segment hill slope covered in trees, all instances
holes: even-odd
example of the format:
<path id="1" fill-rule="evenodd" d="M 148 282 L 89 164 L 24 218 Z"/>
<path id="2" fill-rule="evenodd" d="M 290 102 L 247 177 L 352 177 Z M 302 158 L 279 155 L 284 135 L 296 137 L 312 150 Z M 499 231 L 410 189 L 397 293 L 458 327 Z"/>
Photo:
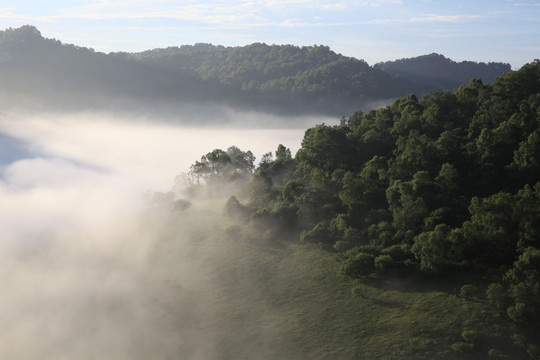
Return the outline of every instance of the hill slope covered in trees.
<path id="1" fill-rule="evenodd" d="M 505 318 L 513 322 L 512 332 L 488 353 L 490 358 L 504 358 L 505 351 L 514 353 L 513 358 L 539 358 L 540 348 L 540 198 L 540 61 L 536 61 L 496 80 L 492 87 L 476 79 L 452 92 L 441 90 L 431 92 L 420 99 L 413 95 L 398 99 L 390 106 L 365 113 L 357 112 L 337 126 L 319 125 L 307 130 L 300 149 L 294 158 L 289 150 L 280 145 L 274 156 L 266 154 L 238 197 L 231 197 L 224 208 L 225 214 L 239 223 L 234 235 L 265 244 L 271 244 L 284 238 L 292 238 L 340 254 L 342 274 L 366 281 L 371 278 L 429 278 L 441 284 L 455 285 L 456 295 L 487 302 Z M 205 156 L 191 168 L 195 183 L 202 175 L 206 183 L 233 181 L 243 178 L 238 169 L 249 169 L 224 152 L 213 151 L 221 157 Z M 249 155 L 231 147 L 236 158 L 249 159 Z M 489 356 L 485 349 L 474 358 Z M 480 347 L 471 346 L 470 351 L 480 351 Z"/>
<path id="2" fill-rule="evenodd" d="M 258 43 L 241 47 L 227 47 L 202 44 L 151 50 L 139 53 L 99 53 L 91 49 L 65 44 L 57 40 L 44 38 L 36 27 L 24 26 L 17 29 L 8 29 L 0 32 L 0 92 L 4 108 L 12 106 L 76 110 L 81 109 L 160 109 L 174 114 L 180 104 L 212 103 L 245 109 L 288 114 L 321 114 L 339 116 L 361 109 L 368 109 L 412 92 L 425 92 L 426 86 L 415 78 L 397 77 L 377 67 L 369 66 L 365 61 L 337 54 L 325 46 L 300 47 L 289 45 L 268 45 Z M 416 77 L 427 76 L 432 80 L 429 86 L 446 88 L 446 80 L 438 75 L 435 69 L 426 68 L 426 73 Z M 494 70 L 498 76 L 509 69 L 502 65 Z M 472 71 L 472 76 L 481 77 L 485 74 Z"/>

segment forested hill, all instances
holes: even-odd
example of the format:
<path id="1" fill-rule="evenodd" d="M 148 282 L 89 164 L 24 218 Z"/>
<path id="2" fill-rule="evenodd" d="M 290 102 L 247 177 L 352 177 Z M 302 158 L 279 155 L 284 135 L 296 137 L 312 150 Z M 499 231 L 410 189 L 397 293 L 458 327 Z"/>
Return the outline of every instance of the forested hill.
<path id="1" fill-rule="evenodd" d="M 497 79 L 491 87 L 476 79 L 452 92 L 441 90 L 431 92 L 420 99 L 413 95 L 402 97 L 389 106 L 364 113 L 358 112 L 334 126 L 321 124 L 307 130 L 299 150 L 293 159 L 289 150 L 280 145 L 273 158 L 269 153 L 262 159 L 245 191 L 245 198 L 231 198 L 224 209 L 226 214 L 241 221 L 244 237 L 271 242 L 291 236 L 306 244 L 313 244 L 340 254 L 343 274 L 358 278 L 424 276 L 446 283 L 460 284 L 457 290 L 460 295 L 488 302 L 516 325 L 514 343 L 536 360 L 540 355 L 540 194 L 540 61 L 536 61 Z M 227 163 L 227 153 L 220 157 L 213 152 L 192 166 L 192 175 L 211 183 L 214 178 L 238 179 L 237 172 L 225 176 L 212 173 L 209 169 L 222 169 L 211 163 L 220 158 L 220 164 Z M 229 162 L 239 157 L 234 152 Z"/>
<path id="2" fill-rule="evenodd" d="M 378 269 L 386 271 L 410 267 L 426 273 L 442 274 L 451 269 L 474 269 L 478 272 L 492 270 L 495 274 L 510 267 L 530 247 L 540 250 L 540 62 L 536 60 L 519 70 L 498 78 L 492 86 L 475 79 L 454 91 L 434 90 L 419 99 L 413 94 L 397 99 L 392 105 L 365 113 L 357 112 L 334 127 L 323 124 L 307 129 L 300 149 L 294 159 L 289 150 L 279 147 L 274 160 L 271 154 L 262 159 L 252 181 L 249 202 L 257 215 L 251 218 L 268 217 L 274 231 L 301 231 L 303 241 L 317 243 L 337 251 L 359 248 L 371 255 L 391 254 L 390 247 L 398 258 Z M 207 161 L 192 166 L 192 175 L 213 179 L 210 169 L 217 168 Z M 375 271 L 375 267 L 351 267 L 351 274 Z"/>
<path id="3" fill-rule="evenodd" d="M 100 108 L 133 108 L 140 110 L 147 108 L 176 109 L 179 104 L 204 102 L 275 113 L 345 115 L 357 110 L 371 108 L 412 92 L 421 93 L 427 89 L 421 75 L 419 79 L 395 76 L 378 67 L 369 66 L 365 61 L 337 54 L 325 46 L 300 47 L 289 45 L 268 45 L 258 43 L 241 47 L 227 47 L 202 44 L 151 50 L 139 53 L 99 53 L 91 49 L 65 44 L 55 39 L 45 39 L 34 26 L 24 26 L 17 29 L 9 29 L 0 32 L 0 101 L 3 106 L 28 106 L 63 109 Z M 436 69 L 426 68 L 431 73 L 423 75 L 432 80 L 429 86 L 447 88 L 446 79 L 439 76 Z M 484 73 L 472 71 L 472 77 L 483 77 Z M 509 69 L 502 63 L 498 75 Z"/>
<path id="4" fill-rule="evenodd" d="M 214 83 L 233 90 L 226 98 L 230 103 L 252 106 L 265 110 L 282 109 L 298 113 L 322 113 L 340 115 L 352 112 L 360 108 L 370 107 L 373 103 L 390 101 L 417 89 L 413 84 L 406 80 L 391 77 L 385 72 L 370 66 L 364 61 L 336 54 L 326 46 L 299 47 L 290 45 L 270 45 L 256 43 L 247 46 L 239 47 L 227 47 L 204 44 L 153 50 L 125 56 L 153 67 L 168 71 L 195 74 L 203 81 Z"/>
<path id="5" fill-rule="evenodd" d="M 490 85 L 475 79 L 453 91 L 435 90 L 420 98 L 412 94 L 398 99 L 389 106 L 366 112 L 357 112 L 337 125 L 320 124 L 306 130 L 301 147 L 294 157 L 290 150 L 279 144 L 275 153 L 265 154 L 255 168 L 253 153 L 232 146 L 226 150 L 214 149 L 191 166 L 192 186 L 185 195 L 198 202 L 196 194 L 217 193 L 239 186 L 223 207 L 223 214 L 232 222 L 226 232 L 234 241 L 265 249 L 287 249 L 288 243 L 309 249 L 323 249 L 334 256 L 326 261 L 311 264 L 313 269 L 326 271 L 338 262 L 342 276 L 355 279 L 359 292 L 352 304 L 364 303 L 364 309 L 342 318 L 338 325 L 327 325 L 336 317 L 321 310 L 316 321 L 326 325 L 324 333 L 333 333 L 338 329 L 349 329 L 357 336 L 369 340 L 368 355 L 349 358 L 419 359 L 540 359 L 540 178 L 540 61 L 536 60 L 502 76 Z M 429 306 L 420 321 L 409 316 L 417 304 L 403 306 L 405 297 L 419 291 L 438 295 Z M 385 311 L 376 315 L 368 290 L 370 286 L 386 289 Z M 354 321 L 363 322 L 369 315 L 385 326 L 383 341 L 378 340 L 374 325 L 364 332 Z M 460 306 L 448 299 L 461 299 L 466 305 L 467 320 L 457 320 Z M 402 336 L 408 344 L 388 354 L 387 346 Z M 445 337 L 444 333 L 457 325 L 460 333 Z M 385 349 L 383 356 L 374 356 L 377 346 Z M 410 355 L 399 352 L 408 346 L 413 347 Z M 443 323 L 443 331 L 430 326 Z M 346 313 L 350 305 L 339 302 Z M 286 278 L 297 273 L 293 266 Z M 407 318 L 405 322 L 395 322 L 401 316 Z M 265 286 L 274 283 L 265 279 Z"/>
<path id="6" fill-rule="evenodd" d="M 96 52 L 91 49 L 63 43 L 57 40 L 44 38 L 36 28 L 31 26 L 24 26 L 17 29 L 10 29 L 0 32 L 0 101 L 5 108 L 11 106 L 27 108 L 67 110 L 106 108 L 118 109 L 124 106 L 129 107 L 142 101 L 155 106 L 182 99 L 189 101 L 204 95 L 210 90 L 206 84 L 190 74 L 172 73 L 155 69 L 135 61 L 128 61 L 122 57 Z"/>
<path id="7" fill-rule="evenodd" d="M 432 54 L 394 61 L 382 62 L 375 65 L 375 68 L 379 68 L 393 76 L 409 80 L 417 84 L 422 85 L 427 89 L 432 89 L 439 88 L 448 90 L 452 90 L 466 83 L 473 78 L 480 78 L 485 83 L 491 84 L 495 79 L 503 73 L 511 71 L 510 65 L 503 63 L 479 63 L 468 61 L 456 62 L 440 54 L 432 53 Z"/>

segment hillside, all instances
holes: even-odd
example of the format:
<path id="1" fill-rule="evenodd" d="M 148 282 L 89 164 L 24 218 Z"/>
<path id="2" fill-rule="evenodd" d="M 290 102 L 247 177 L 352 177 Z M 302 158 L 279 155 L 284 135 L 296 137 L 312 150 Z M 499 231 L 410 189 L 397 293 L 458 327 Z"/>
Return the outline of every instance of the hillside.
<path id="1" fill-rule="evenodd" d="M 131 105 L 141 99 L 151 105 L 183 99 L 189 102 L 206 93 L 203 82 L 188 74 L 172 74 L 135 62 L 97 52 L 90 49 L 64 44 L 56 40 L 43 38 L 37 28 L 25 26 L 18 29 L 3 31 L 0 35 L 0 75 L 2 100 L 4 106 L 32 107 L 37 109 L 76 110 L 107 108 L 121 108 L 124 103 Z"/>
<path id="2" fill-rule="evenodd" d="M 289 45 L 269 45 L 258 43 L 242 47 L 226 47 L 201 44 L 176 48 L 158 49 L 128 56 L 157 68 L 175 72 L 185 72 L 196 74 L 200 79 L 235 89 L 227 98 L 228 102 L 270 111 L 327 113 L 336 115 L 344 111 L 349 112 L 368 106 L 370 102 L 385 101 L 410 92 L 413 88 L 409 82 L 393 78 L 384 72 L 369 66 L 366 62 L 336 54 L 325 46 L 300 47 Z"/>
<path id="3" fill-rule="evenodd" d="M 0 32 L 0 92 L 2 105 L 6 108 L 12 107 L 63 110 L 126 110 L 139 113 L 151 113 L 174 118 L 182 105 L 213 104 L 236 108 L 282 114 L 318 114 L 341 116 L 362 109 L 366 110 L 413 92 L 422 92 L 427 89 L 421 74 L 406 79 L 368 65 L 365 61 L 337 54 L 325 46 L 300 47 L 289 45 L 268 45 L 258 43 L 241 47 L 227 47 L 204 44 L 156 49 L 138 53 L 113 53 L 107 54 L 45 38 L 34 26 L 24 26 L 17 29 L 8 29 Z M 425 68 L 431 87 L 445 87 L 447 80 L 437 74 L 437 69 Z M 469 75 L 480 78 L 484 73 L 472 71 Z M 500 65 L 498 75 L 509 69 Z"/>
<path id="4" fill-rule="evenodd" d="M 146 217 L 150 228 L 160 228 L 161 241 L 156 244 L 147 272 L 151 279 L 160 279 L 145 286 L 145 291 L 156 300 L 150 309 L 168 312 L 160 317 L 159 329 L 166 334 L 177 335 L 163 346 L 184 359 L 204 358 L 209 359 L 351 359 L 486 359 L 488 350 L 495 347 L 520 355 L 506 339 L 513 329 L 509 321 L 501 318 L 486 303 L 457 296 L 453 286 L 442 286 L 429 279 L 373 279 L 361 282 L 344 276 L 339 271 L 340 257 L 315 247 L 294 245 L 286 241 L 275 242 L 270 246 L 261 245 L 257 240 L 239 237 L 227 219 L 214 210 L 223 207 L 223 202 L 194 199 L 194 206 L 182 213 L 151 211 Z"/>
<path id="5" fill-rule="evenodd" d="M 540 351 L 540 269 L 540 61 L 536 61 L 497 79 L 492 86 L 475 79 L 452 92 L 443 90 L 432 91 L 420 99 L 413 95 L 398 99 L 390 106 L 365 113 L 357 112 L 337 126 L 321 124 L 306 130 L 301 147 L 294 158 L 289 150 L 280 145 L 274 154 L 267 154 L 237 197 L 230 197 L 223 212 L 237 223 L 236 236 L 266 247 L 287 237 L 338 254 L 342 274 L 366 283 L 373 279 L 432 279 L 425 284 L 431 292 L 440 287 L 449 289 L 464 298 L 485 303 L 505 321 L 513 323 L 512 329 L 489 356 L 517 353 L 510 358 L 538 358 Z M 249 169 L 249 154 L 232 147 L 225 152 L 218 149 L 204 156 L 190 168 L 193 182 L 216 186 L 224 182 L 238 182 Z M 487 358 L 488 351 L 466 340 L 463 348 L 476 351 L 476 358 Z"/>

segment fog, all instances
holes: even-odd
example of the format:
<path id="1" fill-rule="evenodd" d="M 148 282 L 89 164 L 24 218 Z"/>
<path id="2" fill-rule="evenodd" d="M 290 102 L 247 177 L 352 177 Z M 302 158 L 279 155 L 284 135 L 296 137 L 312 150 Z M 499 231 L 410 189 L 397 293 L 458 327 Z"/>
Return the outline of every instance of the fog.
<path id="1" fill-rule="evenodd" d="M 261 320 L 282 315 L 273 313 L 263 304 L 255 306 L 243 333 L 234 335 L 227 330 L 221 291 L 214 274 L 225 271 L 231 260 L 226 254 L 238 254 L 239 249 L 222 240 L 223 220 L 220 215 L 223 198 L 196 202 L 184 213 L 147 205 L 143 200 L 154 191 L 167 192 L 174 186 L 174 179 L 204 154 L 216 148 L 225 149 L 232 145 L 251 151 L 260 159 L 262 154 L 276 149 L 279 143 L 289 147 L 294 154 L 300 145 L 304 129 L 244 128 L 232 120 L 243 117 L 244 123 L 256 124 L 258 114 L 229 114 L 228 125 L 220 128 L 199 128 L 152 122 L 143 118 L 130 118 L 101 113 L 57 114 L 2 114 L 0 124 L 3 157 L 0 163 L 0 279 L 2 290 L 0 296 L 0 359 L 178 359 L 277 358 L 279 349 L 269 349 L 275 341 L 263 330 Z M 252 274 L 239 274 L 235 278 L 242 288 L 259 290 Z M 308 123 L 330 122 L 334 119 L 303 119 Z M 258 353 L 267 347 L 266 356 Z M 284 123 L 294 119 L 278 119 Z M 251 342 L 243 341 L 251 335 Z"/>

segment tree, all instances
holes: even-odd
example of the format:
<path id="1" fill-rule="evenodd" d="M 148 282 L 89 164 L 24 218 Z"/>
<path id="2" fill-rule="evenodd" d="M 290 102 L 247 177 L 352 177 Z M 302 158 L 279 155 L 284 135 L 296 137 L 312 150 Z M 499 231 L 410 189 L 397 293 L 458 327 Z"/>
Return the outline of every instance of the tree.
<path id="1" fill-rule="evenodd" d="M 231 172 L 236 175 L 247 175 L 252 173 L 255 167 L 254 165 L 255 157 L 251 151 L 244 152 L 235 146 L 232 146 L 227 149 L 226 153 L 230 159 L 230 164 L 232 168 Z"/>
<path id="2" fill-rule="evenodd" d="M 306 243 L 320 244 L 327 245 L 333 245 L 335 239 L 330 229 L 330 224 L 326 221 L 318 223 L 312 230 L 307 231 L 303 231 L 300 237 L 301 242 Z"/>
<path id="3" fill-rule="evenodd" d="M 290 149 L 287 148 L 281 144 L 279 144 L 277 149 L 275 153 L 276 159 L 277 160 L 285 160 L 290 159 L 292 158 Z"/>
<path id="4" fill-rule="evenodd" d="M 348 160 L 350 155 L 345 129 L 338 126 L 329 126 L 322 124 L 306 130 L 301 148 L 297 154 L 297 160 L 302 164 L 318 168 L 322 170 L 330 172 L 339 168 L 347 168 Z"/>
<path id="5" fill-rule="evenodd" d="M 375 255 L 371 253 L 365 252 L 358 248 L 349 251 L 349 256 L 342 264 L 340 269 L 342 273 L 348 276 L 355 277 L 367 276 L 372 273 L 375 269 Z"/>
<path id="6" fill-rule="evenodd" d="M 519 257 L 512 267 L 505 275 L 505 279 L 509 285 L 509 292 L 512 302 L 507 311 L 510 318 L 515 321 L 526 324 L 540 324 L 540 250 L 529 246 Z"/>
<path id="7" fill-rule="evenodd" d="M 196 161 L 190 168 L 190 173 L 193 182 L 197 183 L 206 182 L 216 182 L 237 180 L 245 177 L 253 173 L 255 158 L 251 151 L 244 152 L 235 146 L 231 146 L 225 151 L 218 149 L 212 151 L 201 157 L 201 161 Z"/>
<path id="8" fill-rule="evenodd" d="M 224 180 L 226 173 L 226 169 L 231 162 L 230 158 L 226 152 L 220 149 L 216 149 L 202 156 L 200 161 L 196 161 L 190 168 L 190 174 L 197 184 L 202 180 L 203 182 Z"/>
<path id="9" fill-rule="evenodd" d="M 515 198 L 516 200 L 513 213 L 516 219 L 518 219 L 518 227 L 517 248 L 519 252 L 523 252 L 528 247 L 540 248 L 540 182 L 537 182 L 534 187 L 527 185 L 521 190 L 518 193 Z"/>
<path id="10" fill-rule="evenodd" d="M 223 209 L 223 215 L 233 219 L 238 219 L 240 220 L 245 219 L 248 213 L 248 209 L 239 202 L 235 196 L 231 196 L 227 201 Z"/>
<path id="11" fill-rule="evenodd" d="M 466 243 L 465 256 L 474 261 L 478 265 L 485 267 L 507 265 L 511 265 L 515 259 L 517 250 L 516 245 L 518 234 L 518 226 L 519 222 L 516 218 L 513 210 L 515 203 L 514 196 L 508 193 L 501 192 L 486 198 L 480 198 L 474 197 L 471 201 L 469 208 L 471 219 L 463 224 L 462 228 Z"/>
<path id="12" fill-rule="evenodd" d="M 412 251 L 420 263 L 420 269 L 427 272 L 434 273 L 440 273 L 448 269 L 449 266 L 455 263 L 454 256 L 452 252 L 451 230 L 446 224 L 441 224 L 436 226 L 433 231 L 425 232 L 420 234 L 414 238 L 414 243 L 412 247 Z"/>

